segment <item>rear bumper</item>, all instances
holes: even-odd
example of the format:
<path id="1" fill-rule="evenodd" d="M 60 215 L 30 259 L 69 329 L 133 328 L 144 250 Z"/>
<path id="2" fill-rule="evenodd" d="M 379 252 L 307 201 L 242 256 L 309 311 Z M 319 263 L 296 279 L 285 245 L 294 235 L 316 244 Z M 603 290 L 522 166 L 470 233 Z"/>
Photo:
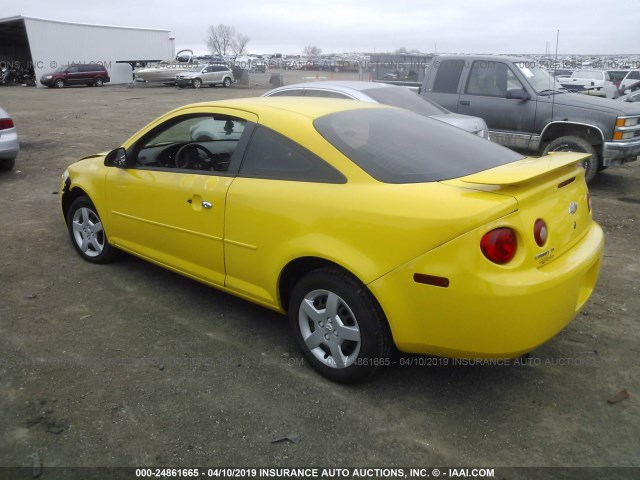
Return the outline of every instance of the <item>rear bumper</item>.
<path id="1" fill-rule="evenodd" d="M 12 160 L 16 158 L 19 152 L 20 148 L 19 140 L 16 128 L 12 128 L 0 132 L 0 159 L 5 160 Z"/>
<path id="2" fill-rule="evenodd" d="M 637 160 L 637 158 L 640 154 L 640 139 L 627 142 L 605 142 L 603 148 L 603 166 L 615 166 L 620 165 Z"/>
<path id="3" fill-rule="evenodd" d="M 531 351 L 551 338 L 571 322 L 589 298 L 595 286 L 599 271 L 604 244 L 604 236 L 601 228 L 594 222 L 585 234 L 573 248 L 556 259 L 540 267 L 520 271 L 485 265 L 487 261 L 469 246 L 469 233 L 424 255 L 371 283 L 369 287 L 379 301 L 387 316 L 396 345 L 401 351 L 461 358 L 514 358 Z M 414 273 L 446 277 L 450 282 L 447 287 L 432 286 L 414 282 Z"/>

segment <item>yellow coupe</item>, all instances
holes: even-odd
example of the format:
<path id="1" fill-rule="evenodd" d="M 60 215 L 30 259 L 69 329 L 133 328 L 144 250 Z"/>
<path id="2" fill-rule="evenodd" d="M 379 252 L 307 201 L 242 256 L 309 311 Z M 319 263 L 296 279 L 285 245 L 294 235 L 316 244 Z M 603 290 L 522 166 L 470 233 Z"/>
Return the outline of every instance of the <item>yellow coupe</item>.
<path id="1" fill-rule="evenodd" d="M 528 158 L 449 125 L 404 110 L 377 104 L 328 99 L 277 97 L 194 104 L 173 110 L 149 124 L 112 152 L 93 155 L 69 166 L 62 176 L 61 204 L 72 242 L 82 259 L 96 263 L 108 262 L 120 249 L 199 281 L 288 315 L 292 331 L 310 364 L 324 376 L 343 383 L 363 379 L 388 362 L 394 346 L 402 351 L 463 358 L 505 358 L 523 355 L 551 338 L 572 320 L 590 296 L 596 283 L 604 244 L 603 230 L 593 221 L 580 153 L 556 153 L 540 158 Z"/>

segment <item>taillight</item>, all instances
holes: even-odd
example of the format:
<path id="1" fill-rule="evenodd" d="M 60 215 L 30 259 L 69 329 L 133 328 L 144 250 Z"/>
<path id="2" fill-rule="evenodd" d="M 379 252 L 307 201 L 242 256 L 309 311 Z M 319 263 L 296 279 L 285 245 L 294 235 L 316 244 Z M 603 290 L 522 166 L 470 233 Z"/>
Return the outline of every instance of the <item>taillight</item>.
<path id="1" fill-rule="evenodd" d="M 1 118 L 0 121 L 0 130 L 4 130 L 7 129 L 12 128 L 14 127 L 14 123 L 12 119 L 10 118 Z"/>
<path id="2" fill-rule="evenodd" d="M 511 228 L 505 227 L 501 227 L 493 230 L 484 235 L 480 243 L 481 249 L 486 258 L 495 263 L 500 264 L 504 264 L 512 260 L 515 255 L 517 248 L 517 239 L 515 233 Z"/>
<path id="3" fill-rule="evenodd" d="M 588 209 L 590 213 L 592 211 L 592 207 L 591 200 L 590 192 L 587 191 L 587 199 Z"/>
<path id="4" fill-rule="evenodd" d="M 548 232 L 546 223 L 542 219 L 538 219 L 534 224 L 534 237 L 537 244 L 540 248 L 547 242 Z"/>

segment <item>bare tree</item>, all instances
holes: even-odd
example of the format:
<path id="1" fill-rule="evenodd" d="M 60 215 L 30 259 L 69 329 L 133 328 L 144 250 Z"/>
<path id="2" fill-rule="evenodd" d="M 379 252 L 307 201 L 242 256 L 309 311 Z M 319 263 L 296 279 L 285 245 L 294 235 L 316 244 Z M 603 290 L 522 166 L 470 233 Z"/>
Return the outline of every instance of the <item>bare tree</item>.
<path id="1" fill-rule="evenodd" d="M 244 35 L 238 32 L 235 37 L 233 42 L 231 46 L 233 53 L 237 56 L 243 55 L 247 53 L 246 50 L 247 45 L 250 39 L 247 35 Z"/>
<path id="2" fill-rule="evenodd" d="M 236 35 L 236 31 L 234 27 L 229 25 L 220 24 L 216 26 L 210 26 L 208 30 L 208 36 L 205 41 L 211 53 L 223 56 L 226 56 L 230 51 L 234 43 Z"/>
<path id="3" fill-rule="evenodd" d="M 312 45 L 306 45 L 303 50 L 303 54 L 306 56 L 311 56 L 313 57 L 318 56 L 322 53 L 322 49 L 316 46 Z"/>

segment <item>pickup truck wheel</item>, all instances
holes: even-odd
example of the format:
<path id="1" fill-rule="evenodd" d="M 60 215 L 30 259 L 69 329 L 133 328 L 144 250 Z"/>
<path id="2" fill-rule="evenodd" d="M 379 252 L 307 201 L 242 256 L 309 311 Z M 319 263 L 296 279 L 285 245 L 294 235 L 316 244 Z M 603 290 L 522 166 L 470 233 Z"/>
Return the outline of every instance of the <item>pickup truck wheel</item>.
<path id="1" fill-rule="evenodd" d="M 599 169 L 599 163 L 598 154 L 590 143 L 580 137 L 570 136 L 566 136 L 552 140 L 545 148 L 543 152 L 543 156 L 551 152 L 582 152 L 591 154 L 591 157 L 583 161 L 582 164 L 585 169 L 585 180 L 588 184 L 593 180 Z"/>

